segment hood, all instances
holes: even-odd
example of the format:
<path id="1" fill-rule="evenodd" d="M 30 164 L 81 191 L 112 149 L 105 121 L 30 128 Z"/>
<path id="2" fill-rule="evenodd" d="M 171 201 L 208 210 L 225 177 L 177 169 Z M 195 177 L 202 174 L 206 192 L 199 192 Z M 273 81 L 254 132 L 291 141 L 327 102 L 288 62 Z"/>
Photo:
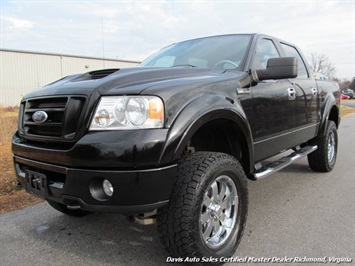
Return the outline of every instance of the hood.
<path id="1" fill-rule="evenodd" d="M 138 94 L 151 87 L 158 84 L 163 83 L 170 86 L 179 82 L 183 81 L 191 83 L 197 83 L 206 78 L 210 78 L 219 76 L 226 71 L 220 70 L 212 70 L 208 68 L 175 67 L 169 68 L 134 67 L 136 68 L 114 69 L 107 69 L 89 72 L 88 73 L 68 76 L 45 86 L 40 89 L 26 95 L 25 98 L 29 98 L 43 96 L 72 94 L 89 96 L 95 91 L 102 95 L 127 94 Z"/>

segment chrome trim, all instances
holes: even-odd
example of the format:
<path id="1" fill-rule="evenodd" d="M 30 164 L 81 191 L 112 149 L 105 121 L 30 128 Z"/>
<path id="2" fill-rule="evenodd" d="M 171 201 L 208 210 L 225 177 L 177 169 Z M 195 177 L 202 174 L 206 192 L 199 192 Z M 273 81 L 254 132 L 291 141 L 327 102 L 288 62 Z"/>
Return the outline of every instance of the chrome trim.
<path id="1" fill-rule="evenodd" d="M 316 150 L 318 148 L 315 144 L 315 146 L 307 146 L 297 151 L 296 151 L 289 155 L 281 158 L 264 166 L 258 170 L 251 174 L 253 180 L 258 180 L 266 177 L 286 167 L 292 163 L 302 158 Z"/>
<path id="2" fill-rule="evenodd" d="M 287 89 L 288 95 L 289 100 L 295 100 L 296 98 L 297 93 L 296 92 L 295 88 L 289 88 Z"/>
<path id="3" fill-rule="evenodd" d="M 237 93 L 238 95 L 242 95 L 245 94 L 243 95 L 250 94 L 250 89 L 246 88 L 237 88 Z"/>
<path id="4" fill-rule="evenodd" d="M 212 249 L 217 249 L 225 244 L 231 236 L 236 225 L 238 210 L 238 191 L 234 182 L 228 175 L 221 175 L 214 180 L 209 186 L 206 191 L 201 206 L 201 210 L 199 219 L 200 223 L 200 236 L 207 246 Z"/>
<path id="5" fill-rule="evenodd" d="M 37 124 L 41 124 L 45 122 L 48 118 L 48 114 L 44 111 L 40 110 L 41 111 L 35 111 L 37 112 L 33 113 L 32 118 L 33 122 Z"/>
<path id="6" fill-rule="evenodd" d="M 311 88 L 311 91 L 313 96 L 317 96 L 318 91 L 317 90 L 316 88 Z"/>

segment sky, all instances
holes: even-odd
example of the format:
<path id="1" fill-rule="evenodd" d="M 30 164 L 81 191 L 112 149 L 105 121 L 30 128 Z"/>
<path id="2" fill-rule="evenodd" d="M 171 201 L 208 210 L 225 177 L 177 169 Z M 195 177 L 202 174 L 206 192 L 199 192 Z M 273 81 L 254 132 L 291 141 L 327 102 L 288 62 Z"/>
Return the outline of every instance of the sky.
<path id="1" fill-rule="evenodd" d="M 323 1 L 308 0 L 280 1 L 240 1 L 236 0 L 186 1 L 171 0 L 151 1 L 77 1 L 73 0 L 51 1 L 22 1 L 0 0 L 0 49 L 9 49 L 41 52 L 141 61 L 159 49 L 175 42 L 206 36 L 236 33 L 265 33 L 296 44 L 308 58 L 311 53 L 325 54 L 336 68 L 336 77 L 351 80 L 355 75 L 355 0 Z"/>

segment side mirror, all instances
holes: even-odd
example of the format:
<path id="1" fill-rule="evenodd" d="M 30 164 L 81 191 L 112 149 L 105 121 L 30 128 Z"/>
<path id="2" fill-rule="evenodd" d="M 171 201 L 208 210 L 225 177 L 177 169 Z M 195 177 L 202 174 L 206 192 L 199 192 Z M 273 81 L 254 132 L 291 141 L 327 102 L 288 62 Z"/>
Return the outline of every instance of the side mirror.
<path id="1" fill-rule="evenodd" d="M 257 82 L 264 80 L 279 79 L 296 78 L 298 75 L 298 68 L 297 59 L 294 57 L 284 57 L 282 58 L 271 58 L 268 60 L 266 69 L 262 69 L 254 70 L 250 71 L 252 72 L 253 80 Z"/>

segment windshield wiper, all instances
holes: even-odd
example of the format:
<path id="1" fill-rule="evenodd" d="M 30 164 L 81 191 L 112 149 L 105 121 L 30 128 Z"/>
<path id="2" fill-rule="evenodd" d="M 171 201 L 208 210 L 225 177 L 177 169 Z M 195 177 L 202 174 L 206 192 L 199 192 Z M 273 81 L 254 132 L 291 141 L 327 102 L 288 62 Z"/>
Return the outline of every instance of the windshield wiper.
<path id="1" fill-rule="evenodd" d="M 179 65 L 174 65 L 171 67 L 184 67 L 185 66 L 195 68 L 196 67 L 198 67 L 190 64 L 181 64 Z"/>

